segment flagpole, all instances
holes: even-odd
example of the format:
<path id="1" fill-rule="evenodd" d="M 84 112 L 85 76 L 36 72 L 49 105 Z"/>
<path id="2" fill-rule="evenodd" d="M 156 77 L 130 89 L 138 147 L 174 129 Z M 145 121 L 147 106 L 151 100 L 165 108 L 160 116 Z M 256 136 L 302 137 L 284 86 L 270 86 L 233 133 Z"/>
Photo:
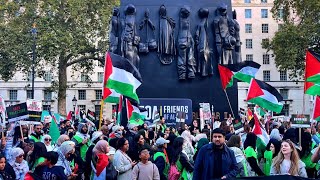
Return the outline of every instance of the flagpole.
<path id="1" fill-rule="evenodd" d="M 100 105 L 100 110 L 99 123 L 99 127 L 98 127 L 100 130 L 102 122 L 103 118 L 103 108 L 104 104 L 103 100 L 101 100 Z"/>
<path id="2" fill-rule="evenodd" d="M 229 100 L 228 95 L 225 89 L 224 90 L 225 94 L 227 98 L 228 103 L 232 114 L 233 116 L 233 118 L 235 118 L 231 105 L 230 101 Z"/>

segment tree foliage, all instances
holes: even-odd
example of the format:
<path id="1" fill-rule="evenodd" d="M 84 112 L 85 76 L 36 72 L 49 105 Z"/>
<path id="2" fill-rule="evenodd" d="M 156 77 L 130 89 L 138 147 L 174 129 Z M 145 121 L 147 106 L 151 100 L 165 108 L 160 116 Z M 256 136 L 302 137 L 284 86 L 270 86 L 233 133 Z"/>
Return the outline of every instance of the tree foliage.
<path id="1" fill-rule="evenodd" d="M 303 76 L 305 64 L 305 54 L 307 49 L 312 49 L 316 51 L 316 52 L 320 52 L 320 10 L 320 1 L 310 0 L 275 0 L 274 5 L 272 9 L 273 17 L 280 22 L 283 22 L 282 28 L 276 33 L 269 45 L 269 49 L 273 50 L 275 57 L 275 62 L 277 67 L 281 70 L 288 70 L 289 74 L 289 78 L 293 80 L 299 80 Z"/>
<path id="2" fill-rule="evenodd" d="M 59 112 L 65 114 L 65 101 L 67 85 L 67 67 L 71 66 L 78 71 L 89 72 L 93 70 L 93 60 L 103 61 L 103 55 L 107 48 L 107 33 L 109 25 L 109 21 L 113 7 L 120 3 L 118 0 L 16 0 L 10 1 L 4 0 L 0 0 L 0 75 L 2 80 L 10 80 L 16 71 L 29 71 L 32 63 L 32 54 L 33 36 L 31 32 L 34 23 L 37 29 L 36 42 L 36 50 L 37 54 L 36 65 L 36 71 L 41 74 L 44 68 L 50 66 L 52 70 L 58 72 L 58 90 L 58 106 Z"/>

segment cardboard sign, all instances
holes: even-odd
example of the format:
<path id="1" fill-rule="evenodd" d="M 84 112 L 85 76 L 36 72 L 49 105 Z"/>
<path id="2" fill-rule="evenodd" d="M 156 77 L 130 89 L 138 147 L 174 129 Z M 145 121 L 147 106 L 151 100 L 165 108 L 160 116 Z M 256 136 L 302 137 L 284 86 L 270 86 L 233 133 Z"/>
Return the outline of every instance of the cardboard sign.
<path id="1" fill-rule="evenodd" d="M 5 124 L 6 112 L 6 108 L 4 100 L 2 96 L 0 96 L 0 123 L 3 127 Z"/>
<path id="2" fill-rule="evenodd" d="M 42 107 L 42 101 L 37 101 L 32 99 L 28 99 L 26 102 L 29 116 L 29 121 L 41 121 Z"/>
<path id="3" fill-rule="evenodd" d="M 233 125 L 235 132 L 235 134 L 239 134 L 240 133 L 244 130 L 243 125 L 241 121 L 237 119 L 236 119 L 234 120 L 233 121 Z"/>
<path id="4" fill-rule="evenodd" d="M 22 104 L 18 104 L 7 107 L 7 111 L 8 119 L 9 122 L 13 122 L 21 120 L 25 120 L 29 118 L 29 116 L 27 108 L 27 104 L 25 103 L 20 103 Z"/>
<path id="5" fill-rule="evenodd" d="M 307 128 L 310 127 L 310 115 L 304 114 L 292 114 L 290 121 L 291 121 L 291 127 L 303 128 Z"/>

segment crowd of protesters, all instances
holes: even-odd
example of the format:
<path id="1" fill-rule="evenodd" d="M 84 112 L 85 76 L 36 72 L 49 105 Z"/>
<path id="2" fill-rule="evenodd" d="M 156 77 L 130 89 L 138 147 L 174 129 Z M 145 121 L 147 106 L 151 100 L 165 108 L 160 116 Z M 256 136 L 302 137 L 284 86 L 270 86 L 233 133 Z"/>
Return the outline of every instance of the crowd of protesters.
<path id="1" fill-rule="evenodd" d="M 260 127 L 269 134 L 267 146 L 260 147 L 258 137 L 252 130 L 255 120 L 243 120 L 243 132 L 236 134 L 232 124 L 231 117 L 224 121 L 214 121 L 211 127 L 208 123 L 201 129 L 197 120 L 193 120 L 192 124 L 177 128 L 166 126 L 165 120 L 162 116 L 155 126 L 129 124 L 125 127 L 117 125 L 108 119 L 104 120 L 99 130 L 92 128 L 92 124 L 65 120 L 59 124 L 60 136 L 54 144 L 49 132 L 51 122 L 47 121 L 30 126 L 13 124 L 8 126 L 6 136 L 2 137 L 0 147 L 0 179 L 9 180 L 52 180 L 63 179 L 82 180 L 96 179 L 119 180 L 184 180 L 225 179 L 239 177 L 280 175 L 288 175 L 312 178 L 319 178 L 320 158 L 320 125 L 313 124 L 310 128 L 303 128 L 301 134 L 301 144 L 299 144 L 299 129 L 291 128 L 289 122 L 275 122 L 272 118 L 267 121 L 262 118 L 259 119 Z"/>

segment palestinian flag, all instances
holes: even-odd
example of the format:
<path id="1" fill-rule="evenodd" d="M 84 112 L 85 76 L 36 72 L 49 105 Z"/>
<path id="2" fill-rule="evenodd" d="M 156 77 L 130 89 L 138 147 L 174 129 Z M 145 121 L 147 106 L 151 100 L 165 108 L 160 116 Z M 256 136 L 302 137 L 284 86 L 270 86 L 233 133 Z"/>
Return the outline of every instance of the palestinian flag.
<path id="1" fill-rule="evenodd" d="M 258 105 L 263 108 L 279 113 L 280 113 L 284 105 L 280 102 L 284 100 L 283 99 L 279 92 L 273 87 L 265 82 L 254 79 L 252 79 L 249 88 L 247 97 L 247 101 Z"/>
<path id="2" fill-rule="evenodd" d="M 93 122 L 96 121 L 96 117 L 95 112 L 92 111 L 88 109 L 87 111 L 87 115 L 86 118 Z"/>
<path id="3" fill-rule="evenodd" d="M 249 121 L 253 118 L 253 114 L 250 108 L 248 108 L 247 113 L 247 118 Z"/>
<path id="4" fill-rule="evenodd" d="M 221 84 L 222 82 L 222 87 L 225 91 L 225 89 L 232 86 L 233 84 L 233 75 L 234 75 L 232 71 L 226 67 L 222 65 L 219 64 L 218 67 L 220 76 Z"/>
<path id="5" fill-rule="evenodd" d="M 147 110 L 143 108 L 141 108 L 136 104 L 132 103 L 127 99 L 126 98 L 126 103 L 127 117 L 129 121 L 130 124 L 134 124 L 141 125 L 144 123 L 144 120 L 147 115 Z"/>
<path id="6" fill-rule="evenodd" d="M 320 96 L 316 96 L 315 102 L 314 102 L 313 117 L 314 120 L 320 121 Z"/>
<path id="7" fill-rule="evenodd" d="M 139 102 L 139 100 L 138 96 L 136 92 L 136 89 L 141 85 L 142 81 L 141 75 L 134 65 L 127 59 L 118 55 L 108 52 L 106 53 L 105 62 L 105 78 L 104 76 L 105 82 L 104 87 L 115 90 L 118 93 L 133 99 Z"/>
<path id="8" fill-rule="evenodd" d="M 52 139 L 51 144 L 56 144 L 57 141 L 60 136 L 60 133 L 59 128 L 57 124 L 58 122 L 55 116 L 55 115 L 52 114 L 50 110 L 49 113 L 49 114 L 52 118 L 51 124 L 49 130 L 48 134 L 50 135 Z"/>
<path id="9" fill-rule="evenodd" d="M 236 64 L 228 65 L 228 67 L 221 65 L 218 66 L 221 80 L 224 89 L 228 88 L 226 87 L 231 87 L 233 84 L 233 78 L 235 78 L 241 81 L 245 82 L 250 83 L 251 79 L 254 78 L 259 69 L 261 65 L 255 62 L 251 61 L 244 61 Z"/>
<path id="10" fill-rule="evenodd" d="M 117 120 L 116 124 L 119 125 L 121 124 L 121 118 L 123 103 L 123 97 L 124 96 L 120 95 L 118 105 L 118 113 L 116 118 Z"/>
<path id="11" fill-rule="evenodd" d="M 260 123 L 256 114 L 254 114 L 254 125 L 252 131 L 257 137 L 256 145 L 258 153 L 258 156 L 262 157 L 260 156 L 264 153 L 261 152 L 266 149 L 265 148 L 268 143 L 270 139 L 269 136 L 265 130 L 261 127 Z"/>
<path id="12" fill-rule="evenodd" d="M 305 78 L 307 82 L 320 83 L 320 56 L 314 52 L 310 50 L 308 50 L 306 54 L 306 63 L 305 74 Z"/>
<path id="13" fill-rule="evenodd" d="M 110 163 L 108 159 L 108 156 L 105 154 L 98 154 L 97 157 L 98 157 L 95 167 L 93 162 L 92 164 L 91 162 L 91 166 L 93 171 L 93 179 L 96 180 L 105 180 L 107 176 L 106 171 L 106 169 L 109 163 Z"/>
<path id="14" fill-rule="evenodd" d="M 105 65 L 104 70 L 104 74 L 103 91 L 102 98 L 105 103 L 118 103 L 120 94 L 118 93 L 114 90 L 106 87 L 106 85 L 108 78 L 110 75 L 110 74 L 107 70 L 107 66 Z M 107 58 L 105 58 L 105 64 L 107 63 Z"/>

